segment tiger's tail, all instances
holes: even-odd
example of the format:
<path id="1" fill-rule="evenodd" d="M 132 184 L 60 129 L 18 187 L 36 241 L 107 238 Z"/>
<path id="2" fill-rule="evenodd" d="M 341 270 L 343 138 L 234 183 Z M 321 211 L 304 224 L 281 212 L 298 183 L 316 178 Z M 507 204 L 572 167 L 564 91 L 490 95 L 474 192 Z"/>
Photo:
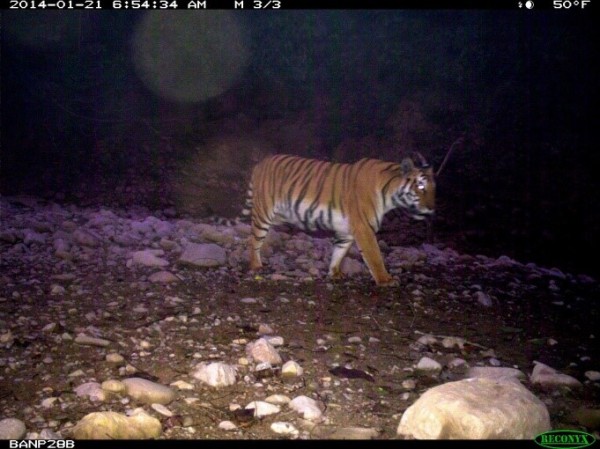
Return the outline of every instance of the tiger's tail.
<path id="1" fill-rule="evenodd" d="M 245 207 L 241 210 L 242 217 L 239 217 L 244 221 L 245 221 L 249 220 L 253 206 L 253 189 L 252 182 L 250 182 L 249 185 L 247 192 L 247 197 L 245 203 Z"/>

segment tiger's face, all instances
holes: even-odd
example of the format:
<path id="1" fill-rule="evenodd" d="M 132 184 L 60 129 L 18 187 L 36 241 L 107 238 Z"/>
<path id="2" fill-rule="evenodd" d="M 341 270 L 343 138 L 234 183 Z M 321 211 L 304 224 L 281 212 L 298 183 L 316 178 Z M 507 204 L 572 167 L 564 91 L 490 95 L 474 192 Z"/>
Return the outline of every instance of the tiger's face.
<path id="1" fill-rule="evenodd" d="M 412 160 L 409 159 L 402 162 L 402 167 L 406 177 L 406 184 L 395 193 L 398 198 L 398 202 L 403 203 L 404 208 L 413 219 L 422 220 L 434 214 L 435 206 L 435 182 L 433 170 L 431 166 L 424 166 L 419 167 L 415 166 Z"/>

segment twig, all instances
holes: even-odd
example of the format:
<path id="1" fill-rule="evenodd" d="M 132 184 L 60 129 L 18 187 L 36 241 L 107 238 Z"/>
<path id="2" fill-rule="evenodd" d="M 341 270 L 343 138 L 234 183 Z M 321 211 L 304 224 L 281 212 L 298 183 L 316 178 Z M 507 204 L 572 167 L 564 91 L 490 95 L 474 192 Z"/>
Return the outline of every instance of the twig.
<path id="1" fill-rule="evenodd" d="M 446 164 L 448 160 L 450 155 L 454 149 L 455 146 L 464 142 L 464 134 L 454 141 L 454 142 L 450 147 L 436 174 L 436 177 L 439 176 Z"/>

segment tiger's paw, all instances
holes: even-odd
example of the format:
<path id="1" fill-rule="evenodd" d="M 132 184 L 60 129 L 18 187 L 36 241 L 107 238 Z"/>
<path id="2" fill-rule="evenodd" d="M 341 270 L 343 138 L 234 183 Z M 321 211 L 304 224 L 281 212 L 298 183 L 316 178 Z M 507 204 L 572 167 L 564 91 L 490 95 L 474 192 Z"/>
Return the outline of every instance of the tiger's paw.
<path id="1" fill-rule="evenodd" d="M 378 287 L 394 287 L 399 285 L 399 282 L 390 276 L 388 276 L 382 280 L 376 281 Z"/>

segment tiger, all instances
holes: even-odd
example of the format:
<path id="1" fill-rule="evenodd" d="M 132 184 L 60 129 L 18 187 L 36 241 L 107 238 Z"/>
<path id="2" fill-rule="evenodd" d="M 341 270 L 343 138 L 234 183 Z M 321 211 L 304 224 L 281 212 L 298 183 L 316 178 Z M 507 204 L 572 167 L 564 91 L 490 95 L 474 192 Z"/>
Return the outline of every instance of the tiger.
<path id="1" fill-rule="evenodd" d="M 258 271 L 262 266 L 260 251 L 271 226 L 287 223 L 306 231 L 325 230 L 334 232 L 334 246 L 328 274 L 333 280 L 343 277 L 340 266 L 353 243 L 357 244 L 359 251 L 377 286 L 392 286 L 398 284 L 387 271 L 376 237 L 384 215 L 390 210 L 399 208 L 404 210 L 415 219 L 422 220 L 435 213 L 435 180 L 432 168 L 421 155 L 417 153 L 417 164 L 409 157 L 404 158 L 400 163 L 364 158 L 354 163 L 337 163 L 282 154 L 267 157 L 253 168 L 247 194 L 246 208 L 241 213 L 251 216 L 251 232 L 249 237 L 250 271 Z"/>

